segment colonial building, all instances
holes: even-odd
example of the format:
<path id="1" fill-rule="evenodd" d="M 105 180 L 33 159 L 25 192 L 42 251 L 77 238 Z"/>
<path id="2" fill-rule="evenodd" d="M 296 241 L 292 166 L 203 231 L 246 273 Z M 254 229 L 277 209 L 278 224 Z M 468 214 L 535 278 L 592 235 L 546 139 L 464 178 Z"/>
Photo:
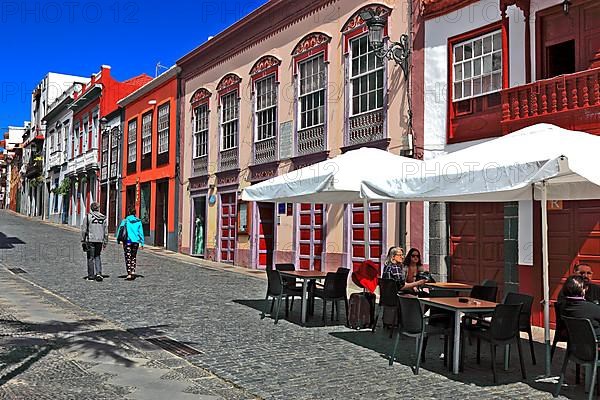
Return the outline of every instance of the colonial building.
<path id="1" fill-rule="evenodd" d="M 22 150 L 21 145 L 25 131 L 29 129 L 30 124 L 27 120 L 22 126 L 9 126 L 8 131 L 4 133 L 4 137 L 2 145 L 6 151 L 4 152 L 6 165 L 5 172 L 4 208 L 10 209 L 20 213 L 21 177 L 20 173 Z"/>
<path id="2" fill-rule="evenodd" d="M 44 143 L 46 132 L 46 124 L 43 118 L 48 111 L 48 107 L 71 86 L 76 82 L 86 81 L 86 78 L 77 76 L 54 73 L 48 73 L 35 88 L 32 93 L 31 102 L 31 125 L 29 130 L 25 132 L 23 139 L 23 161 L 22 174 L 23 178 L 22 193 L 22 204 L 21 211 L 27 215 L 45 217 L 45 203 L 48 195 L 43 174 L 43 167 L 45 159 Z"/>
<path id="3" fill-rule="evenodd" d="M 74 99 L 70 106 L 73 113 L 73 124 L 69 135 L 68 148 L 69 157 L 65 174 L 71 182 L 69 206 L 69 223 L 73 225 L 79 225 L 91 202 L 100 200 L 99 194 L 100 188 L 99 182 L 100 164 L 100 118 L 110 114 L 118 108 L 116 102 L 152 79 L 148 76 L 143 74 L 122 82 L 118 81 L 111 77 L 111 70 L 110 66 L 103 65 L 98 73 L 94 74 L 86 85 L 79 91 L 74 93 Z"/>
<path id="4" fill-rule="evenodd" d="M 589 0 L 479 0 L 425 0 L 423 4 L 420 41 L 415 47 L 424 67 L 412 83 L 425 95 L 423 101 L 415 103 L 415 118 L 423 122 L 425 157 L 429 158 L 541 122 L 547 122 L 571 129 L 600 133 L 600 2 Z M 540 323 L 541 274 L 540 202 L 522 201 L 517 203 L 475 203 L 431 204 L 426 207 L 432 220 L 429 231 L 431 268 L 458 281 L 476 283 L 486 278 L 497 280 L 505 290 L 517 290 L 534 294 L 534 321 Z M 551 296 L 555 298 L 574 264 L 585 262 L 600 271 L 600 200 L 552 202 L 549 213 L 550 277 Z"/>
<path id="5" fill-rule="evenodd" d="M 121 218 L 121 196 L 120 194 L 121 186 L 120 182 L 121 174 L 120 162 L 122 153 L 121 148 L 123 133 L 122 110 L 118 108 L 101 118 L 100 123 L 101 130 L 100 161 L 100 211 L 108 217 L 108 229 L 110 233 L 115 233 Z"/>
<path id="6" fill-rule="evenodd" d="M 177 251 L 178 247 L 177 228 L 179 215 L 178 210 L 180 194 L 179 176 L 177 166 L 178 143 L 177 128 L 177 96 L 179 67 L 174 66 L 118 102 L 119 106 L 124 110 L 123 127 L 124 125 L 122 168 L 121 212 L 124 216 L 129 207 L 135 206 L 142 223 L 147 243 Z M 103 154 L 109 149 L 103 147 Z"/>
<path id="7" fill-rule="evenodd" d="M 73 112 L 69 107 L 74 98 L 74 93 L 80 91 L 90 79 L 84 79 L 80 82 L 76 82 L 66 90 L 49 106 L 46 114 L 42 119 L 47 128 L 45 144 L 45 179 L 47 198 L 46 203 L 47 207 L 46 218 L 56 223 L 68 223 L 70 180 L 66 177 L 70 129 L 73 125 Z"/>
<path id="8" fill-rule="evenodd" d="M 398 154 L 412 150 L 412 135 L 408 135 L 407 90 L 402 69 L 377 56 L 368 41 L 367 28 L 360 11 L 368 10 L 385 19 L 385 41 L 397 40 L 408 31 L 407 4 L 403 1 L 315 0 L 310 1 L 272 0 L 177 61 L 181 69 L 181 116 L 182 169 L 184 178 L 181 249 L 185 253 L 253 268 L 263 268 L 278 262 L 295 262 L 298 268 L 330 270 L 343 266 L 350 267 L 367 259 L 380 261 L 389 246 L 405 243 L 422 248 L 421 228 L 406 232 L 412 212 L 417 212 L 419 225 L 423 219 L 418 204 L 406 213 L 400 204 L 370 204 L 369 247 L 365 247 L 363 204 L 348 205 L 247 203 L 240 201 L 239 191 L 250 184 L 321 161 L 360 146 L 379 147 Z"/>

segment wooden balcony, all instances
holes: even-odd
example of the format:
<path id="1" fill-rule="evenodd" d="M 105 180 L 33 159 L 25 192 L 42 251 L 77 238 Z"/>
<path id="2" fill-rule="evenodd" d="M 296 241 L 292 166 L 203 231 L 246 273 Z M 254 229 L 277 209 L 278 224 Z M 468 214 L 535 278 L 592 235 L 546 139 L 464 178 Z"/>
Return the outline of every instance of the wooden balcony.
<path id="1" fill-rule="evenodd" d="M 600 134 L 600 67 L 575 73 L 538 81 L 528 84 L 507 89 L 502 91 L 502 113 L 501 126 L 504 134 L 538 123 L 551 123 L 567 129 L 580 130 L 592 133 Z"/>

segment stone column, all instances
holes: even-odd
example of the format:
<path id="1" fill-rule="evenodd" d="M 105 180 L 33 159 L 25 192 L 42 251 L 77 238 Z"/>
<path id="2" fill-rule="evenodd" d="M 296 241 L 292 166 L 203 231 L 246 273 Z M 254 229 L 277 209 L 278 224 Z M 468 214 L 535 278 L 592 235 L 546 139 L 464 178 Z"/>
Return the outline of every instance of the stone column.
<path id="1" fill-rule="evenodd" d="M 429 268 L 436 281 L 447 281 L 450 268 L 448 241 L 448 224 L 446 203 L 440 202 L 429 202 Z"/>
<path id="2" fill-rule="evenodd" d="M 518 263 L 518 202 L 506 202 L 504 205 L 504 284 L 505 286 L 504 293 L 513 292 L 517 292 L 519 288 Z"/>

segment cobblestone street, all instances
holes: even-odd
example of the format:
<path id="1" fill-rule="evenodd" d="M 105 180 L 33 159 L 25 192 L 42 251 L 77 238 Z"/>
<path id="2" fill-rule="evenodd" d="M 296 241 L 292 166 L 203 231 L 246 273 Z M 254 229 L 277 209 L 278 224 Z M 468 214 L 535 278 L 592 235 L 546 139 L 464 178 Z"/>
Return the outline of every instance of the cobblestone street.
<path id="1" fill-rule="evenodd" d="M 441 341 L 433 337 L 427 349 L 427 360 L 418 375 L 414 375 L 409 367 L 414 356 L 414 340 L 407 338 L 402 339 L 399 361 L 390 367 L 385 357 L 393 343 L 386 332 L 351 331 L 339 323 L 323 325 L 318 301 L 314 317 L 305 328 L 299 325 L 300 307 L 296 304 L 289 318 L 274 325 L 272 319 L 259 317 L 266 286 L 262 273 L 238 273 L 237 269 L 149 248 L 139 251 L 137 272 L 143 276 L 131 282 L 118 277 L 125 274 L 120 246 L 112 241 L 103 255 L 104 273 L 110 276 L 101 282 L 83 280 L 86 273 L 77 231 L 21 217 L 2 210 L 0 214 L 0 284 L 12 288 L 16 293 L 25 287 L 40 302 L 71 316 L 70 322 L 95 321 L 95 325 L 76 326 L 71 332 L 104 332 L 114 339 L 115 347 L 127 344 L 122 357 L 146 360 L 144 365 L 158 363 L 167 379 L 179 379 L 185 387 L 181 392 L 227 399 L 434 399 L 550 399 L 554 385 L 534 382 L 543 373 L 543 346 L 537 345 L 538 365 L 532 366 L 528 346 L 523 346 L 528 379 L 521 383 L 518 359 L 514 348 L 509 371 L 503 371 L 498 357 L 499 385 L 493 385 L 488 350 L 483 346 L 481 366 L 475 363 L 475 347 L 466 346 L 465 371 L 456 377 L 448 372 L 440 359 Z M 29 367 L 11 373 L 5 368 L 0 370 L 0 399 L 48 398 L 56 399 L 103 398 L 134 398 L 136 391 L 124 383 L 113 383 L 107 371 L 89 372 L 95 362 L 92 354 L 87 364 L 75 373 L 63 368 L 64 380 L 56 380 L 49 371 L 49 366 L 57 363 L 66 366 L 70 361 L 68 352 L 55 346 L 46 354 L 38 354 Z M 4 291 L 0 303 L 1 335 L 25 335 L 13 321 L 21 321 L 30 305 L 11 302 L 10 292 Z M 156 348 L 150 352 L 140 337 L 167 336 L 197 349 L 199 354 L 178 358 Z M 572 373 L 566 380 L 573 385 L 562 389 L 562 398 L 581 398 L 584 394 L 581 385 L 575 387 Z M 79 387 L 85 394 L 83 379 L 98 391 L 85 395 L 74 395 Z M 554 359 L 553 372 L 557 374 L 564 354 L 560 349 Z M 17 345 L 4 341 L 2 353 L 10 352 Z M 29 344 L 21 352 L 39 350 L 39 343 Z M 7 268 L 22 268 L 26 273 L 14 275 Z M 51 340 L 44 335 L 37 340 Z"/>

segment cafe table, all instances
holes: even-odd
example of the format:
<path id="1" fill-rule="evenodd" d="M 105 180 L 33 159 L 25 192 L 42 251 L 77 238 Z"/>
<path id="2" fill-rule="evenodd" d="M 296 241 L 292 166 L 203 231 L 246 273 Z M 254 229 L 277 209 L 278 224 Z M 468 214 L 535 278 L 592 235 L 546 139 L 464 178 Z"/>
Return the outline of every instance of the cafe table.
<path id="1" fill-rule="evenodd" d="M 288 277 L 293 277 L 302 281 L 303 289 L 302 293 L 301 310 L 301 322 L 303 325 L 306 323 L 306 319 L 308 300 L 308 282 L 312 280 L 317 280 L 324 279 L 328 273 L 323 271 L 305 270 L 296 270 L 294 271 L 280 271 L 280 275 Z"/>
<path id="2" fill-rule="evenodd" d="M 428 288 L 435 289 L 445 289 L 457 291 L 469 291 L 474 287 L 471 285 L 462 283 L 452 282 L 434 282 L 430 283 L 425 283 L 424 286 Z"/>
<path id="3" fill-rule="evenodd" d="M 453 360 L 452 372 L 457 375 L 459 371 L 460 351 L 460 330 L 461 319 L 464 313 L 488 313 L 493 311 L 498 303 L 481 300 L 468 297 L 441 297 L 439 298 L 419 298 L 421 304 L 451 311 L 455 313 L 454 324 L 454 337 Z M 462 301 L 459 299 L 465 299 Z"/>

